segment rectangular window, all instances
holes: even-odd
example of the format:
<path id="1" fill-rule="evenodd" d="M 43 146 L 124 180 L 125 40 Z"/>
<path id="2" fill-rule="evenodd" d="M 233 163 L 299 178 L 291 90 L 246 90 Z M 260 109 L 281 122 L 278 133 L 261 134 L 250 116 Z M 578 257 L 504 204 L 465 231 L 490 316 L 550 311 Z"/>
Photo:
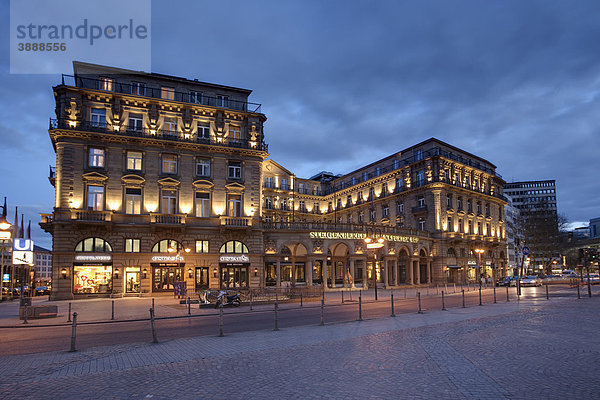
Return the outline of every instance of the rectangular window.
<path id="1" fill-rule="evenodd" d="M 313 212 L 315 213 L 319 213 L 320 211 L 320 204 L 318 203 L 314 203 L 313 208 Z"/>
<path id="2" fill-rule="evenodd" d="M 404 206 L 403 202 L 398 202 L 397 205 L 397 214 L 403 214 L 404 212 Z"/>
<path id="3" fill-rule="evenodd" d="M 267 209 L 273 209 L 273 203 L 271 198 L 269 197 L 265 197 L 265 206 L 263 206 Z"/>
<path id="4" fill-rule="evenodd" d="M 387 196 L 388 192 L 388 184 L 386 183 L 385 182 L 382 186 L 381 194 L 382 198 L 383 196 Z"/>
<path id="5" fill-rule="evenodd" d="M 197 128 L 197 135 L 198 139 L 203 139 L 207 140 L 210 139 L 210 124 L 198 123 Z"/>
<path id="6" fill-rule="evenodd" d="M 423 159 L 423 154 L 422 150 L 417 150 L 415 154 L 415 161 L 419 161 Z"/>
<path id="7" fill-rule="evenodd" d="M 373 222 L 376 220 L 376 210 L 372 209 L 371 211 L 370 209 L 370 221 Z"/>
<path id="8" fill-rule="evenodd" d="M 351 185 L 356 185 L 356 177 L 352 177 L 351 180 Z"/>
<path id="9" fill-rule="evenodd" d="M 145 92 L 146 86 L 144 83 L 138 82 L 132 82 L 131 89 L 131 94 L 136 95 L 145 96 Z"/>
<path id="10" fill-rule="evenodd" d="M 90 148 L 89 151 L 89 167 L 103 168 L 105 164 L 105 151 L 104 149 L 94 148 Z"/>
<path id="11" fill-rule="evenodd" d="M 199 176 L 206 177 L 210 177 L 210 171 L 211 161 L 208 159 L 197 159 L 196 162 L 196 175 Z"/>
<path id="12" fill-rule="evenodd" d="M 422 231 L 426 230 L 425 229 L 425 220 L 422 216 L 418 221 L 418 229 Z"/>
<path id="13" fill-rule="evenodd" d="M 216 106 L 219 107 L 229 107 L 229 97 L 224 95 L 217 95 L 216 98 Z"/>
<path id="14" fill-rule="evenodd" d="M 127 154 L 127 170 L 137 171 L 141 171 L 142 167 L 142 159 L 143 157 L 142 152 L 132 151 L 128 151 Z"/>
<path id="15" fill-rule="evenodd" d="M 380 176 L 382 171 L 381 168 L 382 167 L 377 167 L 376 170 L 376 176 Z"/>
<path id="16" fill-rule="evenodd" d="M 161 210 L 163 214 L 177 214 L 177 190 L 162 190 L 161 197 Z"/>
<path id="17" fill-rule="evenodd" d="M 196 253 L 209 253 L 209 241 L 207 240 L 196 240 Z"/>
<path id="18" fill-rule="evenodd" d="M 237 217 L 241 216 L 241 195 L 228 195 L 227 198 L 227 208 L 228 214 L 226 215 L 233 217 Z"/>
<path id="19" fill-rule="evenodd" d="M 424 207 L 425 205 L 425 201 L 424 196 L 420 195 L 417 199 L 417 206 L 420 207 Z"/>
<path id="20" fill-rule="evenodd" d="M 211 211 L 210 197 L 210 193 L 204 192 L 196 192 L 195 197 L 196 217 L 201 217 L 205 218 L 210 217 Z"/>
<path id="21" fill-rule="evenodd" d="M 402 190 L 403 184 L 403 179 L 401 178 L 397 178 L 396 181 L 396 189 L 398 192 Z"/>
<path id="22" fill-rule="evenodd" d="M 459 219 L 458 222 L 459 227 L 459 231 L 460 233 L 464 233 L 463 219 Z"/>
<path id="23" fill-rule="evenodd" d="M 299 183 L 298 186 L 298 193 L 302 193 L 303 194 L 307 193 L 305 188 L 305 184 L 303 183 Z"/>
<path id="24" fill-rule="evenodd" d="M 177 157 L 176 155 L 168 154 L 164 154 L 162 157 L 162 171 L 163 173 L 172 174 L 176 174 L 177 172 Z"/>
<path id="25" fill-rule="evenodd" d="M 361 212 L 359 212 L 358 217 L 358 223 L 361 224 L 364 222 L 364 214 L 361 210 Z"/>
<path id="26" fill-rule="evenodd" d="M 228 169 L 228 178 L 233 179 L 241 179 L 241 162 L 229 162 Z"/>
<path id="27" fill-rule="evenodd" d="M 452 221 L 452 217 L 447 217 L 447 231 L 452 232 L 454 231 L 454 229 Z"/>
<path id="28" fill-rule="evenodd" d="M 416 183 L 417 187 L 422 186 L 424 183 L 424 170 L 423 172 L 422 170 L 417 172 L 416 181 Z"/>
<path id="29" fill-rule="evenodd" d="M 175 117 L 164 117 L 163 130 L 167 132 L 172 133 L 177 132 L 177 118 Z"/>
<path id="30" fill-rule="evenodd" d="M 125 238 L 125 252 L 140 252 L 140 239 Z"/>
<path id="31" fill-rule="evenodd" d="M 175 93 L 173 88 L 165 87 L 161 87 L 161 98 L 164 99 L 170 100 L 174 100 L 174 95 Z"/>
<path id="32" fill-rule="evenodd" d="M 367 181 L 368 179 L 368 174 L 369 173 L 365 172 L 362 175 L 362 179 L 363 181 Z"/>
<path id="33" fill-rule="evenodd" d="M 203 104 L 203 97 L 202 92 L 196 91 L 190 91 L 190 102 L 198 104 Z"/>
<path id="34" fill-rule="evenodd" d="M 448 209 L 452 208 L 452 199 L 451 195 L 446 195 L 446 205 Z"/>
<path id="35" fill-rule="evenodd" d="M 469 198 L 469 200 L 467 200 L 467 210 L 468 212 L 472 212 L 472 202 Z"/>
<path id="36" fill-rule="evenodd" d="M 230 125 L 229 128 L 229 138 L 230 142 L 235 142 L 237 143 L 241 141 L 241 130 L 239 126 L 234 125 Z"/>
<path id="37" fill-rule="evenodd" d="M 384 207 L 383 205 L 382 212 L 383 218 L 389 218 L 389 207 L 390 206 L 386 205 Z"/>
<path id="38" fill-rule="evenodd" d="M 299 200 L 299 210 L 300 212 L 304 212 L 306 211 L 305 202 L 304 200 Z"/>
<path id="39" fill-rule="evenodd" d="M 109 91 L 113 91 L 114 81 L 112 78 L 102 77 L 101 79 L 100 77 L 99 88 L 100 90 Z"/>
<path id="40" fill-rule="evenodd" d="M 473 223 L 474 222 L 470 221 L 468 223 L 468 228 L 467 232 L 468 234 L 472 234 L 474 233 L 473 230 Z"/>
<path id="41" fill-rule="evenodd" d="M 128 121 L 128 129 L 132 131 L 142 131 L 143 129 L 143 116 L 142 114 L 138 114 L 132 113 L 133 114 L 129 114 Z"/>
<path id="42" fill-rule="evenodd" d="M 141 214 L 142 193 L 140 188 L 126 188 L 125 198 L 126 206 L 126 214 Z"/>
<path id="43" fill-rule="evenodd" d="M 462 201 L 462 197 L 458 197 L 457 202 L 457 208 L 458 210 L 462 210 L 463 208 Z"/>
<path id="44" fill-rule="evenodd" d="M 274 188 L 273 181 L 273 177 L 266 177 L 265 180 L 265 187 L 268 188 Z"/>
<path id="45" fill-rule="evenodd" d="M 477 227 L 478 229 L 477 234 L 482 235 L 483 233 L 482 229 L 482 225 L 481 222 L 479 222 L 477 223 Z"/>
<path id="46" fill-rule="evenodd" d="M 399 162 L 398 160 L 394 160 L 392 166 L 392 167 L 394 170 L 399 168 Z"/>
<path id="47" fill-rule="evenodd" d="M 91 126 L 94 127 L 106 127 L 106 109 L 102 108 L 92 108 L 91 111 Z"/>
<path id="48" fill-rule="evenodd" d="M 282 179 L 281 184 L 281 190 L 289 190 L 289 187 L 287 179 L 283 178 L 285 179 Z"/>
<path id="49" fill-rule="evenodd" d="M 88 210 L 102 211 L 104 208 L 104 186 L 95 186 L 91 185 L 87 187 L 87 202 Z"/>

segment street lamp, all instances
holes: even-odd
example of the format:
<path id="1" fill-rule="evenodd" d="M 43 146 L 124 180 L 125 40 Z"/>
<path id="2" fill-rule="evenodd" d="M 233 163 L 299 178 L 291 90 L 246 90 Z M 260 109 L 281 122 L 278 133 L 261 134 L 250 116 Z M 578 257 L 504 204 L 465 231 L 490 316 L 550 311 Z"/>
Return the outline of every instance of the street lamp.
<path id="1" fill-rule="evenodd" d="M 180 245 L 178 243 L 177 245 L 177 249 L 170 247 L 166 250 L 170 253 L 177 253 L 175 258 L 176 258 L 178 268 L 178 272 L 182 272 L 181 269 L 181 258 L 180 254 L 182 249 Z M 183 250 L 187 253 L 188 253 L 192 250 L 190 248 L 186 248 Z M 181 273 L 182 278 L 183 277 L 183 273 Z"/>
<path id="2" fill-rule="evenodd" d="M 6 219 L 6 196 L 5 198 L 4 205 L 0 206 L 3 210 L 0 219 L 0 239 L 2 242 L 1 258 L 0 265 L 0 301 L 3 301 L 3 289 L 4 267 L 4 258 L 5 242 L 11 239 L 11 233 L 10 229 L 12 226 Z"/>
<path id="3" fill-rule="evenodd" d="M 378 250 L 384 246 L 385 239 L 382 236 L 380 231 L 376 232 L 369 229 L 367 232 L 367 236 L 364 240 L 366 244 L 367 250 L 374 250 L 373 255 L 374 255 L 372 271 L 373 276 L 373 280 L 375 292 L 375 300 L 378 300 L 377 277 L 377 270 L 378 272 L 377 263 L 377 258 Z"/>
<path id="4" fill-rule="evenodd" d="M 483 249 L 477 248 L 473 250 L 477 253 L 478 257 L 478 269 L 477 267 L 478 272 L 478 276 L 479 286 L 481 287 L 482 284 L 481 279 L 481 255 L 486 251 Z"/>

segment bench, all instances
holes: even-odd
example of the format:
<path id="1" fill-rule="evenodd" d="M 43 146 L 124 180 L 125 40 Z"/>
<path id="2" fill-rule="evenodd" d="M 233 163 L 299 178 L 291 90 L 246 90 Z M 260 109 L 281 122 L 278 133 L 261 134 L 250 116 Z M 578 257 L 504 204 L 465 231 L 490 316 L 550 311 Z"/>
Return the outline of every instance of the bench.
<path id="1" fill-rule="evenodd" d="M 58 306 L 54 305 L 38 305 L 36 306 L 21 306 L 19 310 L 19 318 L 23 321 L 25 314 L 25 310 L 27 313 L 27 319 L 34 319 L 53 318 L 57 317 L 58 311 Z"/>

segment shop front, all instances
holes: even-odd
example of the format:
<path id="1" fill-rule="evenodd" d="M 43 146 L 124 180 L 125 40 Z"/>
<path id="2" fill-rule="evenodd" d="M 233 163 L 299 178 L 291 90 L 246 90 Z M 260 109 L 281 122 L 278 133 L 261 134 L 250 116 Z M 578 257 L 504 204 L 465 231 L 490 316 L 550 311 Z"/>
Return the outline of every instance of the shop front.
<path id="1" fill-rule="evenodd" d="M 109 254 L 98 254 L 94 255 L 86 254 L 76 254 L 73 266 L 73 294 L 107 294 L 112 293 L 113 287 L 113 275 L 112 256 Z"/>
<path id="2" fill-rule="evenodd" d="M 125 267 L 125 293 L 130 293 L 134 294 L 136 293 L 140 293 L 141 288 L 141 284 L 140 275 L 141 277 L 140 267 Z"/>
<path id="3" fill-rule="evenodd" d="M 173 256 L 153 256 L 151 264 L 152 270 L 152 292 L 172 292 L 175 288 L 175 283 L 185 281 L 184 271 L 185 265 L 183 256 L 178 255 Z"/>
<path id="4" fill-rule="evenodd" d="M 248 255 L 244 254 L 222 254 L 219 259 L 219 287 L 224 289 L 243 288 L 249 288 L 249 275 L 250 261 Z"/>

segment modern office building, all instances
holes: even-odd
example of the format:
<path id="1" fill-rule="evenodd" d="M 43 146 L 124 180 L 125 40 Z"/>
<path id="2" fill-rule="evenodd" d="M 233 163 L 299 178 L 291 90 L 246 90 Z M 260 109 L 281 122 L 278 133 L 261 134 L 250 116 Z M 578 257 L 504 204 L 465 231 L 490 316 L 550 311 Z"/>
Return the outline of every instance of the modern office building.
<path id="1" fill-rule="evenodd" d="M 375 280 L 386 286 L 455 282 L 477 279 L 477 274 L 505 274 L 506 260 L 503 181 L 490 162 L 436 139 L 430 139 L 344 175 L 323 172 L 304 180 L 268 157 L 263 128 L 266 120 L 259 105 L 247 102 L 252 91 L 158 74 L 132 71 L 74 62 L 74 76 L 63 76 L 63 82 L 54 88 L 57 118 L 51 120 L 49 132 L 56 154 L 56 168 L 51 168 L 50 179 L 56 193 L 53 213 L 42 215 L 41 227 L 53 235 L 53 299 L 93 296 L 173 292 L 178 286 L 194 292 L 211 288 L 264 288 L 270 286 L 320 286 L 323 290 L 372 285 Z M 478 259 L 474 249 L 483 250 Z"/>
<path id="2" fill-rule="evenodd" d="M 555 180 L 544 180 L 540 181 L 526 181 L 505 183 L 504 189 L 505 195 L 510 196 L 513 200 L 513 206 L 520 210 L 521 214 L 525 216 L 536 211 L 543 210 L 556 215 L 557 211 L 556 188 L 556 184 Z"/>
<path id="3" fill-rule="evenodd" d="M 48 249 L 44 248 L 40 246 L 34 245 L 34 274 L 33 278 L 36 286 L 46 286 L 51 283 L 52 277 L 52 251 Z"/>
<path id="4" fill-rule="evenodd" d="M 507 204 L 505 209 L 506 217 L 506 237 L 508 261 L 508 268 L 512 273 L 514 275 L 518 275 L 517 268 L 521 266 L 522 259 L 523 235 L 522 226 L 520 222 L 520 211 L 514 206 L 512 197 L 505 193 L 507 200 Z"/>

